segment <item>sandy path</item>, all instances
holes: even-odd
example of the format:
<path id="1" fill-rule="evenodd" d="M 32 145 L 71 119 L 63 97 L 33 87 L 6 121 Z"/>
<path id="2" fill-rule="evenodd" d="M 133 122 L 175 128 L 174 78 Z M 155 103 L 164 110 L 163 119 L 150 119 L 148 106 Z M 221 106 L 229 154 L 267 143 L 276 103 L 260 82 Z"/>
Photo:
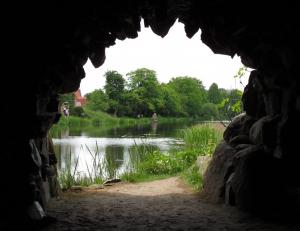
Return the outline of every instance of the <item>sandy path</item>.
<path id="1" fill-rule="evenodd" d="M 274 231 L 299 230 L 295 225 L 288 225 L 265 223 L 258 219 L 252 218 L 246 214 L 242 214 L 234 208 L 225 208 L 224 206 L 208 204 L 203 201 L 200 195 L 195 193 L 188 187 L 177 177 L 138 184 L 122 183 L 96 190 L 85 190 L 77 192 L 69 192 L 64 194 L 62 199 L 52 201 L 49 207 L 49 214 L 58 218 L 58 221 L 44 230 L 50 231 L 59 230 L 76 230 L 80 231 L 91 230 L 176 230 L 200 230 L 229 231 L 234 230 L 238 231 L 243 230 L 270 230 Z"/>

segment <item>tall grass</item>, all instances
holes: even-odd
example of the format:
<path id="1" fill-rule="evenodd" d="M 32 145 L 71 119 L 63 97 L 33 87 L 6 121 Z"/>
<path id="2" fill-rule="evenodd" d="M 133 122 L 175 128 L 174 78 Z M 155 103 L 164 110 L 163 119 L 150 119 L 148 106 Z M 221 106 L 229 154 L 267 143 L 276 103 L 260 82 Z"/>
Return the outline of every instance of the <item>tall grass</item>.
<path id="1" fill-rule="evenodd" d="M 107 169 L 106 163 L 102 161 L 98 147 L 98 144 L 96 143 L 96 151 L 91 151 L 87 145 L 85 146 L 87 150 L 90 155 L 92 160 L 90 164 L 86 162 L 86 166 L 88 174 L 82 173 L 77 170 L 79 159 L 79 155 L 74 161 L 72 158 L 73 155 L 70 148 L 70 151 L 66 157 L 65 162 L 65 167 L 59 170 L 58 173 L 59 182 L 62 189 L 65 190 L 77 185 L 84 186 L 88 186 L 92 184 L 102 184 L 105 178 L 105 172 Z M 85 149 L 82 145 L 80 149 Z"/>
<path id="2" fill-rule="evenodd" d="M 215 149 L 218 143 L 221 141 L 224 130 L 224 127 L 219 124 L 213 123 L 208 124 L 204 124 L 196 125 L 190 128 L 188 128 L 182 131 L 181 135 L 184 141 L 184 151 L 191 154 L 186 157 L 191 159 L 190 160 L 191 165 L 184 169 L 181 175 L 183 179 L 197 191 L 201 190 L 203 183 L 203 176 L 200 174 L 199 169 L 196 165 L 195 162 L 198 156 L 202 155 L 206 155 L 211 156 Z"/>
<path id="3" fill-rule="evenodd" d="M 71 187 L 72 186 L 77 184 L 76 179 L 76 175 L 79 158 L 79 157 L 75 160 L 75 164 L 73 164 L 72 157 L 71 149 L 69 150 L 71 151 L 67 154 L 65 162 L 65 167 L 58 172 L 58 177 L 60 185 L 62 189 L 67 189 Z M 74 166 L 74 167 L 71 166 L 75 165 Z"/>
<path id="4" fill-rule="evenodd" d="M 104 168 L 103 161 L 101 161 L 100 153 L 99 150 L 97 142 L 96 143 L 96 150 L 93 152 L 91 151 L 87 145 L 85 145 L 87 150 L 90 155 L 92 159 L 92 162 L 91 167 L 86 161 L 86 165 L 88 173 L 88 177 L 90 184 L 101 184 L 103 181 L 104 172 L 103 170 Z"/>
<path id="5" fill-rule="evenodd" d="M 185 150 L 188 150 L 193 152 L 197 152 L 198 155 L 211 155 L 213 152 L 216 146 L 220 141 L 222 138 L 223 131 L 221 129 L 217 129 L 217 128 L 210 124 L 199 124 L 201 125 L 196 125 L 190 128 L 184 129 L 181 134 L 185 144 Z"/>

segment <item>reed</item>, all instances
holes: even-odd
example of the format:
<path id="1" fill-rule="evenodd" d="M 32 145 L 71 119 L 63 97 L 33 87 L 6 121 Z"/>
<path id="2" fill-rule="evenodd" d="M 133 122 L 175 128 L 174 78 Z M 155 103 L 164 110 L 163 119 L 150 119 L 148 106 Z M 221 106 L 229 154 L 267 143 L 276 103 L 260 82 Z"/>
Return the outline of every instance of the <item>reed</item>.
<path id="1" fill-rule="evenodd" d="M 68 189 L 74 185 L 76 185 L 76 176 L 79 158 L 78 156 L 73 164 L 71 149 L 70 150 L 66 157 L 64 169 L 63 167 L 58 173 L 58 177 L 60 185 L 63 190 Z"/>
<path id="2" fill-rule="evenodd" d="M 220 141 L 222 138 L 223 131 L 209 124 L 199 124 L 201 125 L 196 125 L 190 128 L 185 129 L 181 132 L 181 136 L 184 141 L 185 145 L 184 150 L 188 150 L 199 153 L 197 154 L 199 155 L 212 155 L 213 152 L 216 146 Z"/>

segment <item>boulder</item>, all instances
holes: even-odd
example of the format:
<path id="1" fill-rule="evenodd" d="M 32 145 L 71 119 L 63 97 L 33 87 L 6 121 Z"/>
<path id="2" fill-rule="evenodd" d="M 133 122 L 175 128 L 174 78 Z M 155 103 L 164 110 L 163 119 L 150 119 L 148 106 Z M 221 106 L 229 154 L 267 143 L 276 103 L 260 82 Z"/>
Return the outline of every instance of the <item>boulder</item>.
<path id="1" fill-rule="evenodd" d="M 245 113 L 243 113 L 233 118 L 232 122 L 229 124 L 223 134 L 223 137 L 226 142 L 229 143 L 231 139 L 232 139 L 237 136 L 242 135 L 248 136 L 249 135 L 249 131 L 251 127 L 255 121 L 255 119 L 249 116 Z"/>
<path id="2" fill-rule="evenodd" d="M 277 125 L 279 120 L 279 116 L 264 116 L 253 124 L 250 130 L 249 135 L 250 141 L 255 144 L 263 144 L 268 147 L 271 148 L 275 146 L 276 145 L 276 141 L 277 135 L 276 136 L 277 130 Z"/>
<path id="3" fill-rule="evenodd" d="M 251 144 L 251 142 L 249 138 L 249 136 L 245 135 L 239 135 L 237 136 L 236 136 L 230 139 L 229 144 L 234 147 L 238 146 L 236 145 L 245 144 Z"/>
<path id="4" fill-rule="evenodd" d="M 212 157 L 210 156 L 198 156 L 197 160 L 196 161 L 196 165 L 199 169 L 199 173 L 202 177 L 204 175 L 205 171 L 206 171 L 210 161 L 211 161 Z"/>
<path id="5" fill-rule="evenodd" d="M 284 172 L 281 172 L 282 168 L 279 160 L 275 158 L 269 153 L 265 152 L 262 145 L 249 145 L 248 148 L 245 148 L 236 153 L 233 162 L 234 172 L 226 182 L 226 191 L 227 195 L 225 195 L 228 204 L 235 205 L 240 209 L 261 215 L 273 217 L 287 207 L 286 203 L 287 201 L 286 192 L 284 192 Z"/>
<path id="6" fill-rule="evenodd" d="M 211 160 L 204 175 L 203 190 L 203 196 L 209 201 L 215 203 L 219 203 L 224 201 L 225 191 L 225 184 L 227 179 L 233 171 L 232 165 L 232 161 L 236 150 L 225 142 L 221 142 L 217 147 L 214 152 Z"/>

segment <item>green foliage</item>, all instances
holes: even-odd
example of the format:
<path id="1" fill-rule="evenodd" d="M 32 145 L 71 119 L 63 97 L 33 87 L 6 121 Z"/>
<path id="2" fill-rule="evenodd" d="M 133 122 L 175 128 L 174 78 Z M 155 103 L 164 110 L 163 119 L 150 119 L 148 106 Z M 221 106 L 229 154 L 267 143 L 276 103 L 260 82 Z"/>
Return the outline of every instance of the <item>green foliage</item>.
<path id="1" fill-rule="evenodd" d="M 181 175 L 184 180 L 185 181 L 191 186 L 195 189 L 193 190 L 200 191 L 202 189 L 203 185 L 203 178 L 199 172 L 199 168 L 194 164 L 193 165 L 184 171 Z"/>
<path id="2" fill-rule="evenodd" d="M 240 90 L 236 89 L 225 91 L 227 90 L 222 89 L 221 94 L 223 95 L 223 99 L 218 105 L 219 110 L 220 118 L 224 119 L 228 119 L 230 120 L 234 117 L 239 114 L 243 111 L 241 100 L 242 96 L 242 92 Z M 234 77 L 239 79 L 241 84 L 242 84 L 241 79 L 246 74 L 247 68 L 244 66 L 240 68 L 239 69 L 237 73 Z"/>
<path id="3" fill-rule="evenodd" d="M 158 81 L 156 76 L 156 72 L 152 70 L 145 68 L 141 68 L 127 74 L 128 80 L 128 86 L 129 90 L 134 90 L 138 89 L 143 88 L 147 90 L 152 90 L 155 92 L 147 92 L 147 94 L 151 95 L 155 94 L 157 85 L 158 85 Z"/>
<path id="4" fill-rule="evenodd" d="M 206 91 L 201 81 L 195 78 L 184 76 L 186 77 L 180 77 L 172 78 L 172 80 L 167 84 L 172 88 L 178 93 L 183 110 L 185 112 L 190 116 L 191 116 L 195 117 L 200 115 L 201 114 L 201 110 L 202 104 L 206 103 L 207 102 L 207 98 Z"/>
<path id="5" fill-rule="evenodd" d="M 155 111 L 159 116 L 176 117 L 183 116 L 197 118 L 203 120 L 219 119 L 228 120 L 242 111 L 241 100 L 241 92 L 238 90 L 226 90 L 218 87 L 216 83 L 212 84 L 207 91 L 200 80 L 189 76 L 183 76 L 172 78 L 167 84 L 158 82 L 155 70 L 144 68 L 140 68 L 131 72 L 127 73 L 127 81 L 116 71 L 110 70 L 105 73 L 106 82 L 103 90 L 96 90 L 86 95 L 87 99 L 87 104 L 85 108 L 92 111 L 102 111 L 112 114 L 116 117 L 122 117 L 127 116 L 136 118 L 139 114 L 149 118 Z M 73 93 L 60 96 L 62 102 L 69 102 L 71 115 L 81 115 L 82 112 L 74 111 L 74 98 Z M 240 78 L 244 76 L 247 70 L 245 67 L 241 67 L 234 78 Z M 98 119 L 94 119 L 94 125 L 103 123 Z"/>
<path id="6" fill-rule="evenodd" d="M 71 114 L 72 116 L 85 117 L 85 113 L 83 108 L 81 107 L 74 107 L 73 109 L 73 113 Z"/>
<path id="7" fill-rule="evenodd" d="M 213 83 L 209 88 L 207 95 L 208 99 L 209 102 L 215 104 L 219 104 L 222 100 L 222 96 L 217 84 L 215 83 Z"/>
<path id="8" fill-rule="evenodd" d="M 112 112 L 116 117 L 118 114 L 118 112 L 122 106 L 123 97 L 125 89 L 125 80 L 121 74 L 120 74 L 116 71 L 107 71 L 105 74 L 106 82 L 104 87 L 105 91 L 106 94 L 109 100 L 109 108 L 108 112 Z"/>
<path id="9" fill-rule="evenodd" d="M 87 103 L 85 107 L 89 109 L 89 110 L 98 111 L 106 111 L 108 108 L 109 107 L 108 102 L 108 98 L 106 94 L 100 89 L 96 90 L 94 90 L 94 91 L 85 95 L 87 99 Z"/>
<path id="10" fill-rule="evenodd" d="M 219 113 L 217 105 L 212 103 L 206 103 L 202 105 L 200 117 L 202 118 L 200 119 L 207 120 L 218 120 L 219 118 Z"/>
<path id="11" fill-rule="evenodd" d="M 105 74 L 106 82 L 104 88 L 107 95 L 110 99 L 120 100 L 122 96 L 121 94 L 124 92 L 125 84 L 125 80 L 121 74 L 120 74 L 116 71 L 107 71 Z"/>
<path id="12" fill-rule="evenodd" d="M 248 70 L 246 66 L 242 66 L 244 67 L 240 67 L 237 73 L 234 77 L 234 78 L 238 78 L 241 85 L 244 87 L 241 78 L 242 80 L 243 75 L 244 77 L 245 75 Z"/>
<path id="13" fill-rule="evenodd" d="M 227 96 L 226 98 L 222 100 L 222 102 L 218 105 L 220 114 L 222 118 L 232 119 L 234 117 L 239 114 L 243 111 L 242 106 L 241 100 L 242 96 L 242 92 L 239 90 L 235 89 L 229 91 Z"/>
<path id="14" fill-rule="evenodd" d="M 160 96 L 158 100 L 157 101 L 157 107 L 156 111 L 158 111 L 160 115 L 165 116 L 180 116 L 184 115 L 185 116 L 187 115 L 183 110 L 179 94 L 174 89 L 168 85 L 162 83 L 159 89 L 160 91 L 159 96 Z"/>
<path id="15" fill-rule="evenodd" d="M 133 111 L 137 114 L 142 114 L 147 116 L 151 116 L 156 110 L 156 104 L 158 100 L 159 96 L 159 84 L 156 75 L 155 71 L 144 68 L 140 68 L 127 74 L 128 79 L 128 83 L 127 85 L 129 93 L 128 97 L 131 98 L 130 102 L 135 103 L 130 105 L 136 110 Z"/>
<path id="16" fill-rule="evenodd" d="M 165 155 L 158 151 L 154 151 L 154 152 L 147 153 L 147 154 L 144 159 L 139 165 L 140 171 L 144 172 L 145 174 L 154 175 L 169 174 L 173 173 L 171 159 L 169 156 Z"/>

